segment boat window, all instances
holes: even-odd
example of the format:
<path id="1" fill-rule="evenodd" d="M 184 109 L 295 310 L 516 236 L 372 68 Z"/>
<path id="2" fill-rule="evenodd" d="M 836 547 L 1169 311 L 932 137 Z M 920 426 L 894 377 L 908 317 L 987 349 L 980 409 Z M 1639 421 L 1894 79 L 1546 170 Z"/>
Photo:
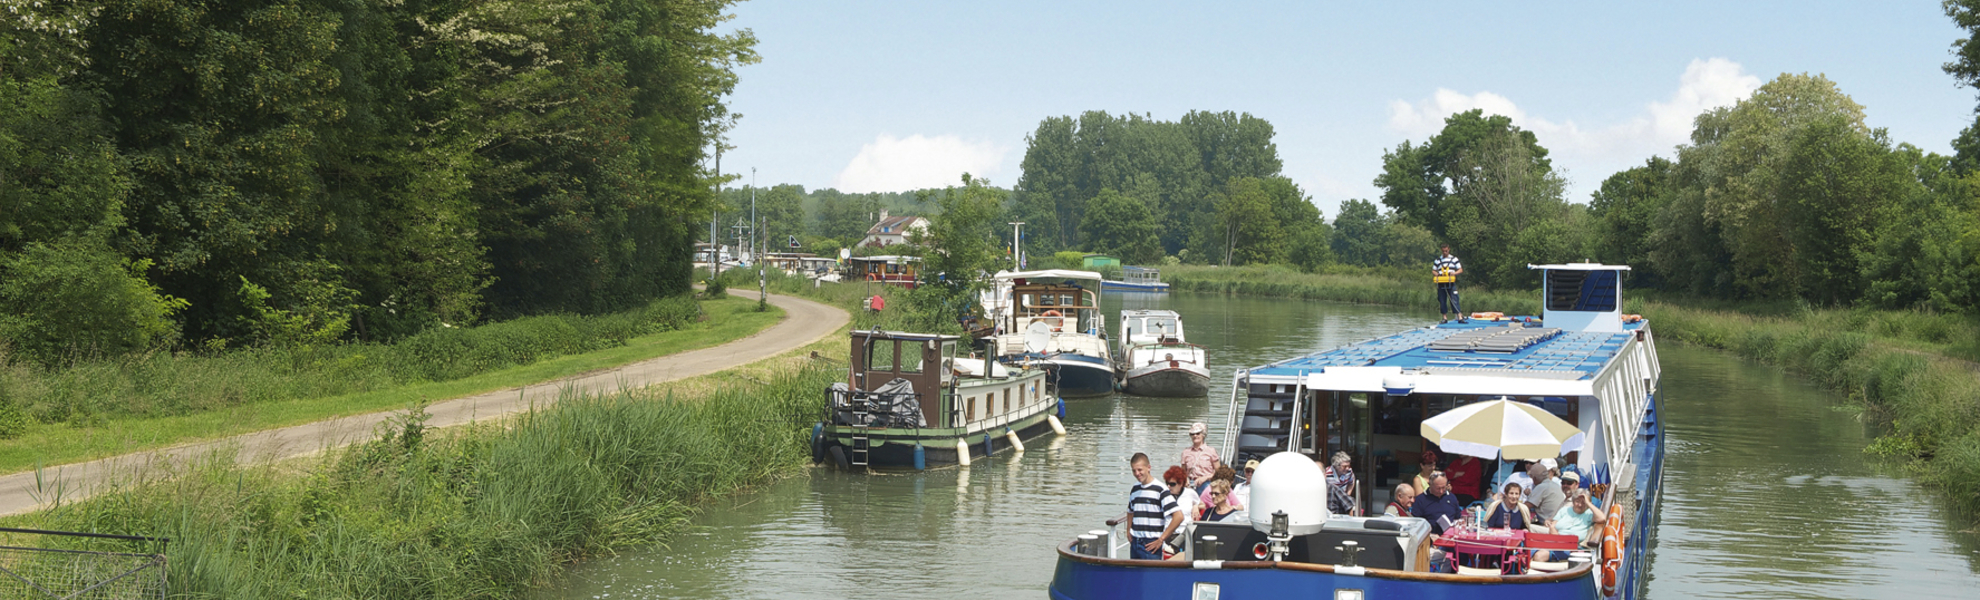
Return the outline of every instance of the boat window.
<path id="1" fill-rule="evenodd" d="M 868 370 L 874 370 L 891 371 L 895 370 L 896 341 L 888 339 L 884 340 L 869 340 L 868 351 L 868 357 L 866 362 Z"/>
<path id="2" fill-rule="evenodd" d="M 913 341 L 904 341 L 900 345 L 899 371 L 906 373 L 918 373 L 922 371 L 925 350 L 930 344 L 929 342 Z"/>
<path id="3" fill-rule="evenodd" d="M 1011 392 L 1009 388 L 1005 388 L 1002 393 L 1003 397 L 1003 408 L 1005 413 L 1011 412 Z"/>
<path id="4" fill-rule="evenodd" d="M 1557 269 L 1546 271 L 1547 295 L 1547 310 L 1564 311 L 1611 312 L 1617 309 L 1617 271 L 1607 270 L 1586 271 Z"/>
<path id="5" fill-rule="evenodd" d="M 965 418 L 966 422 L 972 422 L 976 420 L 976 397 L 972 396 L 967 399 Z"/>

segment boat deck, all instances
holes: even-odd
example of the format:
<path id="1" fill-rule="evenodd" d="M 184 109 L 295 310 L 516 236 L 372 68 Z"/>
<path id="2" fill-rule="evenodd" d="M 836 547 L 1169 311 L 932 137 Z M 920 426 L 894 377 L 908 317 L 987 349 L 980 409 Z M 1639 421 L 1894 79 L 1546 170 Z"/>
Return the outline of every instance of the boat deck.
<path id="1" fill-rule="evenodd" d="M 1644 322 L 1626 323 L 1624 332 L 1567 332 L 1535 325 L 1473 320 L 1468 323 L 1447 323 L 1411 330 L 1274 363 L 1249 370 L 1253 376 L 1297 376 L 1302 373 L 1319 372 L 1330 367 L 1395 367 L 1450 372 L 1481 370 L 1500 374 L 1557 379 L 1588 379 L 1596 375 L 1613 360 Z"/>

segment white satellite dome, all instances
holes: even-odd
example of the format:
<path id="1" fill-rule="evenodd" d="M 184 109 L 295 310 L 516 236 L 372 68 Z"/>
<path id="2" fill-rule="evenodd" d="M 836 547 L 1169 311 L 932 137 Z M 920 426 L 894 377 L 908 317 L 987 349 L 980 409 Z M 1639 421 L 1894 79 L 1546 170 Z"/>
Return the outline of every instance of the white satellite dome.
<path id="1" fill-rule="evenodd" d="M 1294 536 L 1319 532 L 1330 517 L 1326 502 L 1327 492 L 1324 472 L 1311 458 L 1295 452 L 1281 452 L 1267 457 L 1255 471 L 1250 481 L 1250 503 L 1247 508 L 1253 528 L 1262 532 L 1270 532 L 1273 512 L 1283 511 L 1288 515 L 1289 531 Z"/>

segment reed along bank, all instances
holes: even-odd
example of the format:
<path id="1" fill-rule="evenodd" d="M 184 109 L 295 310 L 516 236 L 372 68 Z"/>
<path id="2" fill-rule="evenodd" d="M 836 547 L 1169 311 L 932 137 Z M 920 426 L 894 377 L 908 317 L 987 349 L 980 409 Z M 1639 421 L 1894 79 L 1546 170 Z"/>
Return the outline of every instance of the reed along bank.
<path id="1" fill-rule="evenodd" d="M 1925 483 L 1945 492 L 1967 521 L 1980 517 L 1980 363 L 1980 325 L 1972 317 L 1923 312 L 1858 309 L 1817 310 L 1805 306 L 1775 307 L 1701 306 L 1696 301 L 1625 298 L 1625 311 L 1649 317 L 1659 338 L 1726 351 L 1745 358 L 1790 369 L 1846 394 L 1862 419 L 1878 427 L 1878 437 L 1866 451 L 1891 460 Z M 1337 272 L 1307 273 L 1277 265 L 1237 267 L 1164 266 L 1163 278 L 1176 290 L 1398 306 L 1429 311 L 1437 310 L 1435 292 L 1426 272 L 1417 277 L 1403 270 L 1344 269 Z M 1541 307 L 1532 292 L 1506 293 L 1479 288 L 1463 288 L 1461 296 L 1465 312 L 1494 311 L 1510 314 L 1539 314 Z"/>
<path id="2" fill-rule="evenodd" d="M 8 526 L 94 532 L 132 532 L 169 538 L 170 597 L 285 598 L 512 598 L 577 560 L 663 539 L 709 500 L 803 469 L 809 459 L 809 425 L 823 412 L 823 389 L 840 374 L 827 368 L 785 366 L 753 374 L 734 371 L 708 376 L 726 379 L 691 396 L 656 388 L 571 397 L 511 419 L 445 431 L 423 427 L 423 410 L 407 410 L 392 421 L 381 438 L 312 459 L 244 468 L 218 455 L 179 474 L 41 512 L 6 519 Z"/>

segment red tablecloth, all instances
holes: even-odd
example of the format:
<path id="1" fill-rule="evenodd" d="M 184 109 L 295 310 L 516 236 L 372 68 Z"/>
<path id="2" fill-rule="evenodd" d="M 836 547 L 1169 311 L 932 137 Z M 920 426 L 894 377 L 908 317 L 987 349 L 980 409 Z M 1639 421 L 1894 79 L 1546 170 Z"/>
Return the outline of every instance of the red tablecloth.
<path id="1" fill-rule="evenodd" d="M 1510 549 L 1522 547 L 1527 533 L 1523 530 L 1507 529 L 1477 529 L 1465 527 L 1458 527 L 1446 531 L 1444 535 L 1437 538 L 1434 543 L 1439 546 L 1449 547 L 1460 541 L 1489 545 Z"/>

